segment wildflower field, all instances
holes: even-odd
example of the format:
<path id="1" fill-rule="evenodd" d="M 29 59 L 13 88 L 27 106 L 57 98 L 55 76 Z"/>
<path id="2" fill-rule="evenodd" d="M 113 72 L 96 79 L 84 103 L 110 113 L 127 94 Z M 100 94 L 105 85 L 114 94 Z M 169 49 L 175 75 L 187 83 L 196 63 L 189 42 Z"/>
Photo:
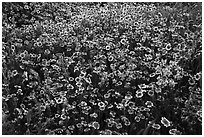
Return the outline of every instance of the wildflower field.
<path id="1" fill-rule="evenodd" d="M 77 2 L 2 2 L 2 104 L 2 135 L 9 135 L 202 135 L 202 3 L 189 2 Z"/>

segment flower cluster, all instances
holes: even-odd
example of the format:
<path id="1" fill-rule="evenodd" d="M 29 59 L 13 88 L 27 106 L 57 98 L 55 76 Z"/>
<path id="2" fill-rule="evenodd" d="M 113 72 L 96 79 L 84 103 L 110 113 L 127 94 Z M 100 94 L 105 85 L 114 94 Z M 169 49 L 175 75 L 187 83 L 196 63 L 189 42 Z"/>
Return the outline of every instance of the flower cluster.
<path id="1" fill-rule="evenodd" d="M 36 134 L 47 135 L 97 134 L 106 135 L 148 134 L 171 134 L 175 135 L 186 134 L 202 134 L 202 92 L 201 85 L 202 65 L 201 61 L 202 35 L 201 3 L 139 3 L 129 2 L 121 3 L 113 2 L 101 3 L 91 2 L 87 3 L 37 2 L 25 2 L 15 3 L 3 2 L 2 7 L 2 55 L 3 77 L 2 88 L 3 134 L 38 135 Z"/>

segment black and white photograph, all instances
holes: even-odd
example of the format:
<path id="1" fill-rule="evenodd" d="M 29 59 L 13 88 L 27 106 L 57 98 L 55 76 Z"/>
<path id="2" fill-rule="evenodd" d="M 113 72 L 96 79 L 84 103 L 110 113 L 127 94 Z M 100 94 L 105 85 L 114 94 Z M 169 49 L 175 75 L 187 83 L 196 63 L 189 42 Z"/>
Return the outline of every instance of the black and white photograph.
<path id="1" fill-rule="evenodd" d="M 135 1 L 91 1 L 77 1 L 15 2 L 1 2 L 1 34 L 2 88 L 1 93 L 2 135 L 202 135 L 202 2 L 173 2 L 163 1 L 159 2 Z"/>

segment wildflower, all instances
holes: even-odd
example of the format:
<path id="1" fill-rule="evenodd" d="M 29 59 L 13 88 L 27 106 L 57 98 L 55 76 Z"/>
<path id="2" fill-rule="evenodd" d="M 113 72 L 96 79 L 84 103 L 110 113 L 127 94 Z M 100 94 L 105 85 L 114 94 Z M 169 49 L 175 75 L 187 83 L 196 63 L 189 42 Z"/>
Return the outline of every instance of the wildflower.
<path id="1" fill-rule="evenodd" d="M 55 100 L 57 104 L 59 104 L 63 103 L 63 99 L 59 97 L 55 97 Z"/>
<path id="2" fill-rule="evenodd" d="M 194 75 L 194 79 L 198 81 L 198 79 L 199 81 L 201 77 L 201 73 L 196 73 L 198 74 Z"/>
<path id="3" fill-rule="evenodd" d="M 109 44 L 106 46 L 106 50 L 110 50 L 111 48 Z"/>
<path id="4" fill-rule="evenodd" d="M 93 114 L 90 114 L 90 118 L 91 117 L 97 118 L 98 116 L 98 114 L 94 112 Z"/>
<path id="5" fill-rule="evenodd" d="M 92 83 L 92 82 L 91 78 L 85 78 L 85 81 L 90 84 Z"/>
<path id="6" fill-rule="evenodd" d="M 68 117 L 64 114 L 62 114 L 61 117 L 62 120 L 64 120 Z"/>
<path id="7" fill-rule="evenodd" d="M 147 107 L 142 106 L 140 107 L 139 108 L 140 111 L 145 111 L 143 110 Z"/>
<path id="8" fill-rule="evenodd" d="M 24 59 L 26 57 L 26 53 L 24 52 L 20 53 L 19 56 L 20 60 Z"/>
<path id="9" fill-rule="evenodd" d="M 114 123 L 113 122 L 109 122 L 108 125 L 108 127 L 113 127 L 114 125 Z"/>
<path id="10" fill-rule="evenodd" d="M 171 48 L 171 44 L 167 44 L 166 47 L 165 47 L 168 52 Z"/>
<path id="11" fill-rule="evenodd" d="M 167 119 L 164 117 L 161 118 L 161 123 L 166 127 L 167 127 L 171 126 L 171 122 Z"/>
<path id="12" fill-rule="evenodd" d="M 11 45 L 11 49 L 14 53 L 16 48 L 15 45 Z"/>
<path id="13" fill-rule="evenodd" d="M 59 114 L 55 114 L 55 118 L 59 118 L 61 116 Z"/>
<path id="14" fill-rule="evenodd" d="M 131 108 L 133 108 L 135 106 L 135 102 L 129 101 L 128 103 L 128 107 Z"/>
<path id="15" fill-rule="evenodd" d="M 45 111 L 46 110 L 46 106 L 44 105 L 40 105 L 40 109 L 41 111 Z"/>
<path id="16" fill-rule="evenodd" d="M 145 105 L 149 108 L 150 107 L 154 106 L 152 102 L 150 101 L 146 101 Z"/>
<path id="17" fill-rule="evenodd" d="M 116 126 L 117 129 L 121 129 L 122 127 L 122 123 L 117 123 Z"/>
<path id="18" fill-rule="evenodd" d="M 120 44 L 124 44 L 124 46 L 127 42 L 127 40 L 123 38 L 123 40 L 122 38 L 120 42 L 122 43 Z"/>
<path id="19" fill-rule="evenodd" d="M 73 131 L 75 128 L 75 126 L 74 125 L 70 125 L 69 127 L 68 125 L 68 129 Z"/>
<path id="20" fill-rule="evenodd" d="M 153 90 L 149 90 L 148 93 L 149 96 L 154 96 L 154 91 Z"/>
<path id="21" fill-rule="evenodd" d="M 105 110 L 105 107 L 99 107 L 100 110 L 103 111 Z"/>
<path id="22" fill-rule="evenodd" d="M 47 54 L 50 54 L 52 52 L 48 49 L 47 48 L 44 52 L 45 56 Z"/>
<path id="23" fill-rule="evenodd" d="M 160 129 L 162 127 L 158 124 L 153 123 L 152 127 L 155 129 Z"/>
<path id="24" fill-rule="evenodd" d="M 135 116 L 134 120 L 137 122 L 140 122 L 140 117 L 139 116 Z"/>
<path id="25" fill-rule="evenodd" d="M 190 85 L 194 85 L 195 84 L 195 80 L 192 78 L 191 77 L 188 81 L 188 82 Z"/>
<path id="26" fill-rule="evenodd" d="M 121 103 L 126 107 L 128 104 L 129 100 L 125 99 L 122 99 Z"/>
<path id="27" fill-rule="evenodd" d="M 114 58 L 111 54 L 108 58 L 108 62 L 109 60 L 110 62 L 114 60 Z"/>
<path id="28" fill-rule="evenodd" d="M 98 129 L 97 130 L 100 128 L 100 124 L 98 122 L 94 121 L 94 123 L 93 121 L 91 125 L 94 129 Z"/>
<path id="29" fill-rule="evenodd" d="M 77 87 L 80 87 L 84 84 L 81 82 L 77 83 L 76 84 Z"/>
<path id="30" fill-rule="evenodd" d="M 122 83 L 121 81 L 118 81 L 115 86 L 119 86 L 123 84 Z"/>
<path id="31" fill-rule="evenodd" d="M 125 96 L 125 99 L 129 100 L 133 98 L 132 95 L 128 94 Z"/>
<path id="32" fill-rule="evenodd" d="M 57 65 L 51 65 L 53 69 L 58 71 L 62 69 Z M 47 62 L 46 63 L 47 65 Z"/>
<path id="33" fill-rule="evenodd" d="M 110 97 L 111 94 L 110 93 L 106 93 L 105 95 L 104 93 L 104 98 L 106 98 L 106 99 Z"/>
<path id="34" fill-rule="evenodd" d="M 22 89 L 18 89 L 16 93 L 18 94 L 22 94 Z"/>
<path id="35" fill-rule="evenodd" d="M 112 131 L 108 129 L 105 129 L 104 134 L 105 135 L 112 135 Z"/>
<path id="36" fill-rule="evenodd" d="M 60 94 L 62 97 L 65 97 L 67 93 L 67 91 L 61 91 Z"/>
<path id="37" fill-rule="evenodd" d="M 68 84 L 67 87 L 67 89 L 71 90 L 74 89 L 74 86 L 70 84 Z"/>
<path id="38" fill-rule="evenodd" d="M 155 92 L 157 93 L 161 93 L 162 89 L 161 91 L 161 88 L 155 88 Z"/>
<path id="39" fill-rule="evenodd" d="M 124 108 L 123 104 L 119 103 L 115 103 L 117 102 L 113 103 L 115 104 L 117 109 L 121 109 Z"/>
<path id="40" fill-rule="evenodd" d="M 155 73 L 151 73 L 149 76 L 151 77 L 155 77 Z"/>
<path id="41" fill-rule="evenodd" d="M 156 26 L 154 26 L 153 29 L 153 31 L 158 31 L 158 27 Z"/>
<path id="42" fill-rule="evenodd" d="M 144 108 L 144 111 L 151 111 L 150 108 Z"/>
<path id="43" fill-rule="evenodd" d="M 40 90 L 40 94 L 44 94 L 46 92 L 44 90 Z"/>
<path id="44" fill-rule="evenodd" d="M 88 125 L 87 121 L 84 121 L 85 118 L 84 117 L 80 119 L 82 120 L 81 123 L 83 126 L 87 126 Z"/>
<path id="45" fill-rule="evenodd" d="M 181 132 L 176 129 L 170 129 L 169 132 L 170 135 L 181 135 Z"/>
<path id="46" fill-rule="evenodd" d="M 25 104 L 20 104 L 20 107 L 23 109 L 25 109 L 26 105 L 25 107 Z"/>
<path id="47" fill-rule="evenodd" d="M 106 106 L 104 102 L 99 102 L 98 105 L 100 107 L 105 107 Z"/>
<path id="48" fill-rule="evenodd" d="M 85 127 L 84 132 L 87 132 L 91 130 L 90 128 L 86 128 Z"/>
<path id="49" fill-rule="evenodd" d="M 12 72 L 12 76 L 16 76 L 18 73 L 18 71 L 17 70 L 13 70 Z"/>
<path id="50" fill-rule="evenodd" d="M 74 78 L 73 77 L 69 77 L 68 80 L 70 81 L 74 81 Z"/>
<path id="51" fill-rule="evenodd" d="M 127 126 L 129 126 L 131 123 L 128 119 L 124 121 L 124 125 Z"/>
<path id="52" fill-rule="evenodd" d="M 110 110 L 110 115 L 113 117 L 115 117 L 116 113 L 117 112 L 111 111 Z"/>
<path id="53" fill-rule="evenodd" d="M 143 96 L 143 92 L 136 92 L 135 96 L 138 98 L 144 97 Z"/>
<path id="54" fill-rule="evenodd" d="M 82 124 L 81 123 L 77 123 L 76 126 L 78 128 L 82 128 Z"/>
<path id="55" fill-rule="evenodd" d="M 88 105 L 87 104 L 85 101 L 81 101 L 81 103 L 79 105 L 83 107 Z"/>

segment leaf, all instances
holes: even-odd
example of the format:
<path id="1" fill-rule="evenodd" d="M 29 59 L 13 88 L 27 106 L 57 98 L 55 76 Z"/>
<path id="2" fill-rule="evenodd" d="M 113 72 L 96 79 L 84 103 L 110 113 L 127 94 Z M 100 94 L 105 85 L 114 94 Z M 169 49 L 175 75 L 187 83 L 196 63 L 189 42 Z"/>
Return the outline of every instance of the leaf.
<path id="1" fill-rule="evenodd" d="M 141 129 L 138 133 L 137 131 L 137 135 L 142 135 L 142 134 L 144 130 L 145 129 Z"/>
<path id="2" fill-rule="evenodd" d="M 144 130 L 143 135 L 148 135 L 148 133 L 150 129 L 151 126 L 149 126 Z"/>
<path id="3" fill-rule="evenodd" d="M 153 123 L 155 123 L 156 119 L 152 121 L 151 120 L 151 124 L 148 124 L 148 125 L 145 130 L 144 129 L 143 135 L 148 135 L 148 133 Z"/>

